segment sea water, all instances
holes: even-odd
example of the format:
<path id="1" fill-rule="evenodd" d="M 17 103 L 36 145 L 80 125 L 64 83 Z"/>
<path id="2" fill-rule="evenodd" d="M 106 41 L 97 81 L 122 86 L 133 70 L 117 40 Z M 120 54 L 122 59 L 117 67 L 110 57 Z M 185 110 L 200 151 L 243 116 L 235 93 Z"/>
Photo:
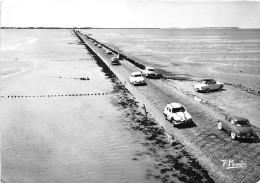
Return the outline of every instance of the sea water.
<path id="1" fill-rule="evenodd" d="M 99 182 L 137 182 L 172 182 L 184 182 L 189 179 L 189 175 L 199 175 L 201 181 L 208 182 L 207 177 L 202 176 L 203 169 L 197 167 L 192 170 L 188 164 L 189 159 L 181 146 L 175 147 L 165 143 L 165 147 L 154 146 L 152 142 L 146 138 L 144 133 L 133 129 L 130 121 L 126 119 L 124 110 L 117 104 L 117 97 L 113 92 L 113 83 L 105 75 L 92 57 L 71 30 L 2 30 L 2 41 L 0 67 L 0 91 L 1 151 L 2 180 L 7 183 L 36 182 L 88 182 L 92 183 Z M 172 161 L 179 165 L 172 169 L 167 167 L 172 165 Z M 95 93 L 102 93 L 105 95 L 90 95 Z M 89 78 L 89 80 L 83 80 L 79 78 Z M 75 96 L 83 93 L 85 96 Z M 170 157 L 171 161 L 167 161 Z"/>

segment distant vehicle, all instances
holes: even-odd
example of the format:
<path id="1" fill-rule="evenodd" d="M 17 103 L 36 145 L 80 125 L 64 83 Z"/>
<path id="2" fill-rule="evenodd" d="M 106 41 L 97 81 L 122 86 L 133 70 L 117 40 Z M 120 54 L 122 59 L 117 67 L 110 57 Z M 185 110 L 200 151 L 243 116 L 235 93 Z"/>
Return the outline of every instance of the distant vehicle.
<path id="1" fill-rule="evenodd" d="M 120 65 L 120 63 L 118 57 L 112 57 L 111 60 L 111 65 Z"/>
<path id="2" fill-rule="evenodd" d="M 169 120 L 175 127 L 175 125 L 179 125 L 187 123 L 192 123 L 192 118 L 190 114 L 189 114 L 184 106 L 179 103 L 170 103 L 169 105 L 168 103 L 163 112 L 167 120 Z"/>
<path id="3" fill-rule="evenodd" d="M 97 46 L 99 44 L 95 43 L 94 42 L 94 46 Z"/>
<path id="4" fill-rule="evenodd" d="M 111 50 L 106 50 L 106 54 L 110 54 L 108 55 L 112 54 L 112 51 Z"/>
<path id="5" fill-rule="evenodd" d="M 145 67 L 145 69 L 143 70 L 141 70 L 142 75 L 148 78 L 158 78 L 158 74 L 156 73 L 154 68 L 150 67 Z"/>
<path id="6" fill-rule="evenodd" d="M 136 85 L 145 85 L 146 83 L 144 79 L 141 74 L 141 72 L 135 72 L 131 73 L 131 74 L 129 79 L 131 84 Z"/>
<path id="7" fill-rule="evenodd" d="M 122 60 L 123 59 L 123 55 L 119 53 L 118 52 L 117 58 L 118 56 L 119 60 Z"/>
<path id="8" fill-rule="evenodd" d="M 211 91 L 217 90 L 221 90 L 223 89 L 223 85 L 225 84 L 218 82 L 217 82 L 213 79 L 205 79 L 201 80 L 201 83 L 197 84 L 195 84 L 193 85 L 194 89 L 195 90 L 199 92 L 205 92 L 207 93 Z"/>
<path id="9" fill-rule="evenodd" d="M 231 116 L 226 116 L 224 120 L 218 121 L 218 129 L 220 130 L 224 130 L 229 133 L 232 139 L 240 138 L 243 139 L 248 138 L 250 139 L 257 138 L 257 134 L 256 133 L 253 129 L 248 119 L 242 117 L 230 115 Z"/>
<path id="10" fill-rule="evenodd" d="M 102 45 L 98 44 L 97 46 L 98 48 L 102 48 Z"/>

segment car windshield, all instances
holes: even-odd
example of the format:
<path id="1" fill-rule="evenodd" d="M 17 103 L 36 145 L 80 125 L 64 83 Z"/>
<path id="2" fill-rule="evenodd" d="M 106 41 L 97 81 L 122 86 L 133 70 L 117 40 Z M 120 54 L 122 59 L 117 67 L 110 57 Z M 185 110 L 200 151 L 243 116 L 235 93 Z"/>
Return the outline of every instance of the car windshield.
<path id="1" fill-rule="evenodd" d="M 185 111 L 184 107 L 181 107 L 177 108 L 173 108 L 172 111 L 174 113 L 180 112 L 184 112 Z"/>
<path id="2" fill-rule="evenodd" d="M 207 81 L 201 81 L 201 83 L 206 84 L 207 84 Z"/>
<path id="3" fill-rule="evenodd" d="M 247 121 L 237 121 L 236 124 L 236 126 L 250 126 L 250 123 Z"/>
<path id="4" fill-rule="evenodd" d="M 154 69 L 148 69 L 148 71 L 154 71 Z"/>
<path id="5" fill-rule="evenodd" d="M 141 77 L 141 74 L 137 74 L 135 75 L 133 76 L 135 77 Z"/>

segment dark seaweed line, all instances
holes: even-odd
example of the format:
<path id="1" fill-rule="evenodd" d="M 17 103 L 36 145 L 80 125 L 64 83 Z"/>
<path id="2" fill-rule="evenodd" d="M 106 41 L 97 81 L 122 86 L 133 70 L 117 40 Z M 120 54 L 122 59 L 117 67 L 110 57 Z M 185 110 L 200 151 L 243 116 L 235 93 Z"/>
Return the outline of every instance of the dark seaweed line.
<path id="1" fill-rule="evenodd" d="M 112 79 L 112 83 L 113 82 L 116 82 L 113 79 L 113 78 L 117 78 L 116 76 L 110 69 L 102 60 L 99 56 L 99 55 L 96 54 L 88 45 L 84 43 L 84 40 L 77 34 L 82 34 L 78 31 L 74 30 L 74 32 L 75 34 L 82 43 L 84 45 L 85 45 L 86 48 L 90 54 L 95 60 L 98 66 L 102 68 L 102 72 L 104 72 L 106 76 L 107 76 Z"/>

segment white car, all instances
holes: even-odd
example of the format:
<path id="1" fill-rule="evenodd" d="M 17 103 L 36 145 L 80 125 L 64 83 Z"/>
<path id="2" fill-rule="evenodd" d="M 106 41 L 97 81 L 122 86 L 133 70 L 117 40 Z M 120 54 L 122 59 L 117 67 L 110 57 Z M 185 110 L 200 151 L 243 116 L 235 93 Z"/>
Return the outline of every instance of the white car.
<path id="1" fill-rule="evenodd" d="M 141 72 L 135 72 L 131 73 L 131 74 L 129 79 L 131 84 L 136 85 L 145 85 L 146 83 L 143 77 L 142 76 Z"/>
<path id="2" fill-rule="evenodd" d="M 174 125 L 178 125 L 187 123 L 191 123 L 192 122 L 192 118 L 190 114 L 189 114 L 184 106 L 179 103 L 170 103 L 169 105 L 168 103 L 163 112 L 167 120 L 168 120 Z"/>
<path id="3" fill-rule="evenodd" d="M 211 91 L 218 90 L 222 90 L 224 85 L 223 83 L 217 82 L 213 79 L 204 79 L 200 81 L 202 82 L 201 83 L 195 84 L 193 86 L 194 90 L 198 91 L 199 92 L 205 92 L 207 93 Z"/>
<path id="4" fill-rule="evenodd" d="M 98 44 L 97 46 L 98 48 L 102 48 L 102 45 Z"/>
<path id="5" fill-rule="evenodd" d="M 112 54 L 112 51 L 111 50 L 106 50 L 106 54 L 110 54 L 108 55 Z"/>
<path id="6" fill-rule="evenodd" d="M 148 77 L 153 78 L 158 78 L 158 74 L 156 73 L 154 68 L 150 67 L 145 67 L 145 69 L 143 70 L 141 70 L 142 75 L 148 78 Z"/>

